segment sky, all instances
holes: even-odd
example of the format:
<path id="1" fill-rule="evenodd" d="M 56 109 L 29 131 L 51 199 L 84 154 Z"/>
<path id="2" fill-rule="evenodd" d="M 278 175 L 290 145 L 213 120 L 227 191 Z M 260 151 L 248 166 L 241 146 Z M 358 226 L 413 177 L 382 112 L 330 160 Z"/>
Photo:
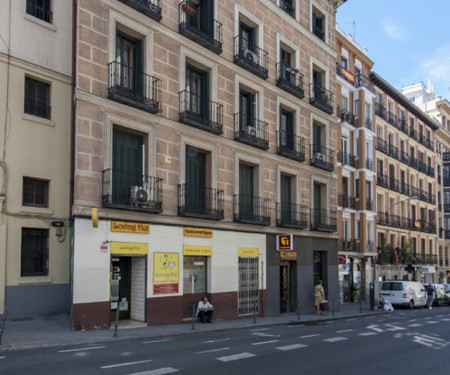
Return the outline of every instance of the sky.
<path id="1" fill-rule="evenodd" d="M 450 100 L 450 0 L 348 0 L 337 10 L 337 22 L 341 30 L 352 35 L 357 44 L 368 49 L 368 56 L 374 63 L 373 70 L 398 90 L 413 83 L 423 82 L 426 87 L 430 79 L 436 95 Z"/>

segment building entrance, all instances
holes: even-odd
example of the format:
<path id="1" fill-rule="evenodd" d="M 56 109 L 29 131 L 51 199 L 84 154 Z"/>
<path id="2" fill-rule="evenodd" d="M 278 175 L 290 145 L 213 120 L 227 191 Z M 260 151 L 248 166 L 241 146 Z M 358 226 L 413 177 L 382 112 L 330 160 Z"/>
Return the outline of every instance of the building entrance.
<path id="1" fill-rule="evenodd" d="M 296 311 L 297 299 L 297 293 L 296 262 L 285 261 L 281 261 L 280 264 L 280 313 L 288 313 Z"/>

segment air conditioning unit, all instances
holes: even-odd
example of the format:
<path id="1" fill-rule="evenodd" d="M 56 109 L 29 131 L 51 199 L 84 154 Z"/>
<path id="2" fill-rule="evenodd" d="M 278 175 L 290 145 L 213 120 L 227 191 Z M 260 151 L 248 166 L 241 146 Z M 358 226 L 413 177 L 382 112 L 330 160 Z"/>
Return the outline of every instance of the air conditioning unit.
<path id="1" fill-rule="evenodd" d="M 317 152 L 318 153 L 314 153 L 314 157 L 316 161 L 317 160 L 324 161 L 325 159 L 325 155 L 321 153 Z"/>
<path id="2" fill-rule="evenodd" d="M 130 203 L 135 206 L 140 206 L 148 204 L 148 201 L 152 200 L 151 193 L 151 192 L 148 188 L 140 186 L 131 186 L 130 197 Z"/>
<path id="3" fill-rule="evenodd" d="M 258 64 L 259 60 L 259 58 L 257 54 L 249 49 L 246 49 L 244 52 L 244 56 L 246 60 L 247 61 L 254 64 Z"/>
<path id="4" fill-rule="evenodd" d="M 256 137 L 257 133 L 257 131 L 255 127 L 247 127 L 247 134 L 253 137 Z"/>

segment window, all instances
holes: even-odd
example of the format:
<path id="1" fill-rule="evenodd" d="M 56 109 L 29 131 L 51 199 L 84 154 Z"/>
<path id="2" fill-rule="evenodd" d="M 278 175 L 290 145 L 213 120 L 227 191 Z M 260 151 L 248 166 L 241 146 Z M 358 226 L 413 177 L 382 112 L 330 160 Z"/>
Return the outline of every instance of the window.
<path id="1" fill-rule="evenodd" d="M 325 18 L 323 14 L 319 12 L 316 8 L 313 8 L 312 19 L 312 30 L 313 34 L 323 41 L 325 41 Z"/>
<path id="2" fill-rule="evenodd" d="M 49 182 L 47 181 L 29 178 L 25 177 L 23 180 L 23 193 L 22 204 L 25 206 L 48 207 L 48 190 Z"/>
<path id="3" fill-rule="evenodd" d="M 183 265 L 183 294 L 207 293 L 207 256 L 184 256 Z"/>
<path id="4" fill-rule="evenodd" d="M 239 212 L 242 217 L 253 217 L 254 211 L 254 178 L 255 172 L 254 167 L 248 164 L 240 163 L 239 166 L 239 193 L 240 197 L 239 202 Z"/>
<path id="5" fill-rule="evenodd" d="M 124 90 L 128 90 L 131 95 L 136 95 L 141 93 L 142 89 L 141 75 L 142 63 L 142 42 L 117 30 L 116 39 L 116 65 L 117 63 L 116 72 L 116 85 L 120 86 Z"/>
<path id="6" fill-rule="evenodd" d="M 48 246 L 48 237 L 49 232 L 48 229 L 22 228 L 21 259 L 21 277 L 32 276 L 48 276 L 48 253 L 49 255 Z"/>
<path id="7" fill-rule="evenodd" d="M 239 279 L 238 302 L 238 315 L 246 315 L 254 313 L 256 308 L 256 314 L 259 310 L 259 301 L 258 294 L 259 296 L 258 283 L 259 279 L 258 268 L 258 257 L 239 257 Z"/>
<path id="8" fill-rule="evenodd" d="M 280 0 L 280 8 L 282 9 L 292 17 L 296 18 L 295 17 L 295 11 L 294 4 L 294 0 Z"/>
<path id="9" fill-rule="evenodd" d="M 245 132 L 252 136 L 256 136 L 256 131 L 255 124 L 256 126 L 257 102 L 257 96 L 256 94 L 243 89 L 240 89 L 240 130 Z"/>
<path id="10" fill-rule="evenodd" d="M 26 7 L 26 13 L 31 15 L 44 21 L 50 23 L 52 22 L 52 13 L 50 9 L 50 0 L 27 0 Z"/>
<path id="11" fill-rule="evenodd" d="M 25 79 L 25 95 L 24 112 L 31 115 L 38 116 L 43 118 L 50 119 L 51 114 L 50 99 L 50 85 L 34 79 L 27 77 Z"/>
<path id="12" fill-rule="evenodd" d="M 200 213 L 205 211 L 207 195 L 206 193 L 207 181 L 207 165 L 208 159 L 207 154 L 193 147 L 186 147 L 186 180 L 185 201 L 186 211 L 191 212 L 196 212 Z"/>
<path id="13" fill-rule="evenodd" d="M 202 118 L 207 119 L 209 118 L 209 114 L 208 101 L 209 97 L 208 80 L 208 74 L 190 65 L 187 65 L 186 70 L 186 97 L 184 102 L 186 106 L 185 110 L 186 110 Z"/>
<path id="14" fill-rule="evenodd" d="M 281 217 L 284 222 L 291 222 L 292 213 L 292 209 L 291 205 L 292 201 L 292 180 L 291 176 L 286 175 L 282 173 L 280 181 L 280 191 L 281 213 Z"/>
<path id="15" fill-rule="evenodd" d="M 280 145 L 286 147 L 290 149 L 294 149 L 294 114 L 284 109 L 281 109 L 280 118 Z"/>
<path id="16" fill-rule="evenodd" d="M 247 55 L 245 51 L 248 51 L 255 52 L 256 42 L 256 35 L 255 29 L 252 28 L 241 22 L 240 25 L 240 44 L 241 42 L 240 50 L 244 51 L 244 52 L 245 57 Z"/>

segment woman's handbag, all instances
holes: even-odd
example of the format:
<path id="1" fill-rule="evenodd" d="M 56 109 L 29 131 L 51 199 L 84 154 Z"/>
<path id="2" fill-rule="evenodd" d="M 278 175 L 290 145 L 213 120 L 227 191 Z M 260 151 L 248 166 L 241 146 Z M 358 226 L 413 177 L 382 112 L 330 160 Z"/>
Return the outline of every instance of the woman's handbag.
<path id="1" fill-rule="evenodd" d="M 322 300 L 320 303 L 320 310 L 323 311 L 329 311 L 329 304 L 327 300 Z"/>

